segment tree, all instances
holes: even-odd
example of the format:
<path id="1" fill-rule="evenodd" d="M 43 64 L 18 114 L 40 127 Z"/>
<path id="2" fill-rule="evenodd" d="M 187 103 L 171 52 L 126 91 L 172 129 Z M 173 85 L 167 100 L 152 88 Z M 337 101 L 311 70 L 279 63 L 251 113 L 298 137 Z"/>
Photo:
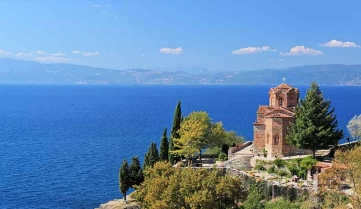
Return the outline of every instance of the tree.
<path id="1" fill-rule="evenodd" d="M 197 154 L 197 153 L 201 154 L 201 149 L 206 147 L 207 140 L 211 131 L 211 120 L 206 112 L 200 111 L 198 112 L 193 112 L 188 115 L 183 121 L 178 132 L 180 138 L 174 138 L 173 144 L 176 149 L 170 153 L 175 154 L 187 157 L 189 166 L 191 162 L 191 157 Z"/>
<path id="2" fill-rule="evenodd" d="M 169 151 L 170 151 L 168 156 L 169 158 L 169 162 L 172 164 L 174 164 L 174 157 L 175 157 L 173 153 L 171 153 L 171 151 L 175 151 L 174 146 L 173 140 L 176 138 L 179 138 L 178 129 L 179 131 L 182 119 L 181 104 L 181 103 L 179 100 L 174 113 L 173 123 L 171 131 L 171 134 L 169 144 Z"/>
<path id="3" fill-rule="evenodd" d="M 351 195 L 348 196 L 349 201 L 351 202 L 354 208 L 361 208 L 361 146 L 356 146 L 348 150 L 344 149 L 337 150 L 335 154 L 335 158 L 333 162 L 333 166 L 320 176 L 320 181 L 319 186 L 320 190 L 320 194 L 324 203 L 333 204 L 331 205 L 340 204 L 344 204 L 347 199 L 341 195 L 345 195 L 344 194 L 341 189 L 347 185 L 351 191 Z"/>
<path id="4" fill-rule="evenodd" d="M 330 101 L 323 98 L 323 95 L 318 86 L 314 81 L 310 87 L 307 91 L 305 99 L 300 101 L 300 104 L 296 107 L 295 120 L 291 125 L 288 134 L 286 138 L 289 143 L 300 148 L 307 149 L 311 149 L 313 152 L 313 156 L 315 156 L 316 149 L 324 147 L 328 145 L 336 145 L 341 138 L 343 138 L 343 134 L 342 130 L 337 130 L 337 123 L 336 116 L 333 115 L 334 109 L 329 110 L 330 108 Z"/>
<path id="5" fill-rule="evenodd" d="M 162 137 L 160 147 L 160 151 L 159 160 L 162 161 L 168 161 L 169 144 L 167 137 L 167 130 L 165 127 Z"/>
<path id="6" fill-rule="evenodd" d="M 149 148 L 147 153 L 146 154 L 144 159 L 143 170 L 147 169 L 145 168 L 148 167 L 152 167 L 155 163 L 159 161 L 159 157 L 157 148 L 156 143 L 152 142 Z"/>
<path id="7" fill-rule="evenodd" d="M 357 139 L 355 140 L 361 139 L 361 113 L 360 115 L 356 115 L 348 122 L 347 127 L 347 128 L 349 132 L 352 137 L 352 138 Z"/>
<path id="8" fill-rule="evenodd" d="M 243 185 L 243 181 L 239 178 L 223 174 L 222 170 L 216 169 L 212 170 L 202 169 L 194 169 L 188 168 L 184 169 L 180 168 L 173 168 L 170 163 L 162 162 L 157 162 L 152 169 L 150 167 L 145 170 L 145 180 L 132 195 L 136 200 L 140 207 L 146 209 L 150 209 L 161 208 L 165 209 L 182 208 L 217 208 L 221 209 L 230 208 L 237 208 L 238 204 L 246 199 L 247 191 Z"/>
<path id="9" fill-rule="evenodd" d="M 121 192 L 123 196 L 124 201 L 126 201 L 126 193 L 129 189 L 130 188 L 129 175 L 129 170 L 128 163 L 126 159 L 124 159 L 120 169 L 119 172 L 119 187 Z"/>
<path id="10" fill-rule="evenodd" d="M 223 144 L 221 149 L 223 153 L 227 155 L 228 156 L 229 145 L 225 144 Z"/>
<path id="11" fill-rule="evenodd" d="M 135 185 L 138 186 L 142 183 L 144 179 L 143 172 L 141 168 L 139 159 L 138 157 L 134 157 L 133 156 L 131 165 L 129 167 L 129 184 L 133 189 Z"/>
<path id="12" fill-rule="evenodd" d="M 245 141 L 244 137 L 242 136 L 237 135 L 237 133 L 233 131 L 225 131 L 224 134 L 224 136 L 222 140 L 224 144 L 226 144 L 230 147 L 234 147 L 235 145 L 240 143 L 244 143 Z"/>

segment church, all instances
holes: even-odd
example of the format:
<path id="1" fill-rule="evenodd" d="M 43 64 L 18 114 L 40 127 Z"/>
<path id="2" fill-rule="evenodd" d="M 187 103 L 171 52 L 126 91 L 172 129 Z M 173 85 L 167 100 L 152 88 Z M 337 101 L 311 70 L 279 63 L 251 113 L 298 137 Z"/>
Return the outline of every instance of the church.
<path id="1" fill-rule="evenodd" d="M 257 117 L 256 122 L 253 123 L 254 132 L 253 151 L 255 155 L 264 156 L 262 155 L 273 158 L 302 154 L 311 154 L 310 150 L 299 149 L 291 145 L 286 142 L 286 137 L 290 123 L 295 120 L 295 112 L 299 97 L 299 90 L 285 83 L 283 83 L 274 88 L 271 88 L 268 94 L 269 96 L 269 104 L 260 106 L 257 111 Z"/>

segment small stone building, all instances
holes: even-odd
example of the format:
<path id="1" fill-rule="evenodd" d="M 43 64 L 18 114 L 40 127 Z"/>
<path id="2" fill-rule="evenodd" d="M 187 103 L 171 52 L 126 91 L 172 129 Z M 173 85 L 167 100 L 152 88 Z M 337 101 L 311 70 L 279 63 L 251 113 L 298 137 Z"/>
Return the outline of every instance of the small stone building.
<path id="1" fill-rule="evenodd" d="M 288 128 L 291 122 L 293 122 L 295 118 L 295 110 L 298 103 L 299 95 L 299 90 L 285 83 L 283 83 L 269 90 L 269 106 L 264 105 L 259 107 L 257 111 L 257 120 L 253 123 L 254 131 L 254 153 L 257 155 L 262 155 L 266 152 L 268 157 L 282 157 L 301 154 L 309 154 L 311 150 L 302 150 L 288 144 L 287 143 L 285 138 L 288 132 Z"/>

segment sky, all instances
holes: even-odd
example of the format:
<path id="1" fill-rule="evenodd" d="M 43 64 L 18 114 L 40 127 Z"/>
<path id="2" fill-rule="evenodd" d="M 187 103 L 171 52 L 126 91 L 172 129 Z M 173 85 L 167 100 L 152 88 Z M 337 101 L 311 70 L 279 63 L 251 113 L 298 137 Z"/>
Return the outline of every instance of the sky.
<path id="1" fill-rule="evenodd" d="M 236 71 L 275 68 L 284 68 L 292 66 L 322 64 L 361 64 L 361 0 L 216 0 L 148 0 L 98 0 L 0 0 L 0 57 L 37 61 L 45 63 L 66 63 L 115 69 L 126 69 L 135 68 L 169 70 L 198 69 L 213 71 Z"/>

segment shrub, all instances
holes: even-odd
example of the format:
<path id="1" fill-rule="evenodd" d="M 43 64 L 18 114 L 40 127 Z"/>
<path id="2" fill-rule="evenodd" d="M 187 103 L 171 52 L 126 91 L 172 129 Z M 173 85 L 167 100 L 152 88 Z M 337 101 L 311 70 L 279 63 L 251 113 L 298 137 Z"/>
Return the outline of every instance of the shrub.
<path id="1" fill-rule="evenodd" d="M 267 171 L 269 173 L 276 173 L 276 169 L 275 166 L 272 166 L 268 168 Z"/>
<path id="2" fill-rule="evenodd" d="M 219 153 L 218 157 L 219 161 L 223 161 L 226 160 L 227 156 L 225 153 L 221 152 L 222 153 Z"/>
<path id="3" fill-rule="evenodd" d="M 281 158 L 277 158 L 272 162 L 279 168 L 283 167 L 285 163 L 284 160 L 280 159 Z"/>
<path id="4" fill-rule="evenodd" d="M 298 175 L 299 171 L 299 169 L 296 163 L 294 162 L 288 162 L 290 163 L 286 164 L 286 166 L 289 171 L 292 175 Z"/>
<path id="5" fill-rule="evenodd" d="M 259 164 L 258 163 L 255 167 L 255 170 L 261 171 L 265 171 L 266 170 L 264 166 Z"/>
<path id="6" fill-rule="evenodd" d="M 283 176 L 287 176 L 289 173 L 285 170 L 279 170 L 278 175 Z"/>

